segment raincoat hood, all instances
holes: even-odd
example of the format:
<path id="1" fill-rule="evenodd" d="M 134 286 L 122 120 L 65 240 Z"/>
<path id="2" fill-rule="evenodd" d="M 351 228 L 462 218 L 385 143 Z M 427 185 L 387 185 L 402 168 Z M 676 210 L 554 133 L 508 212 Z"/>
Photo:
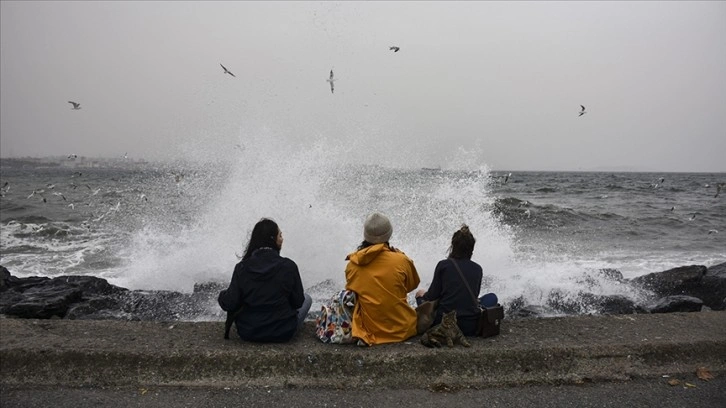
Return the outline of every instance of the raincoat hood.
<path id="1" fill-rule="evenodd" d="M 274 275 L 272 272 L 280 268 L 281 265 L 285 262 L 286 258 L 281 257 L 278 250 L 271 248 L 260 248 L 254 252 L 252 256 L 246 260 L 244 262 L 253 280 L 264 280 L 271 279 Z"/>
<path id="2" fill-rule="evenodd" d="M 347 260 L 351 262 L 356 265 L 363 266 L 370 264 L 379 254 L 385 251 L 393 251 L 388 245 L 384 243 L 380 243 L 362 249 L 352 253 L 347 256 Z"/>
<path id="3" fill-rule="evenodd" d="M 356 293 L 357 297 L 351 325 L 352 335 L 369 345 L 403 341 L 415 335 L 417 318 L 415 310 L 408 304 L 407 295 L 419 285 L 420 279 L 413 263 L 404 253 L 381 242 L 349 254 L 346 269 L 346 289 Z"/>

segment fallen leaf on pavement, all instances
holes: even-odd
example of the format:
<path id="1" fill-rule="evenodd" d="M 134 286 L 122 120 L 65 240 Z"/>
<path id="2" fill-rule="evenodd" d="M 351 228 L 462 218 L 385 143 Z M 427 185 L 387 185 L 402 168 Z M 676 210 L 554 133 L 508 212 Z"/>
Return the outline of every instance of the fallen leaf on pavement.
<path id="1" fill-rule="evenodd" d="M 714 377 L 706 367 L 700 367 L 696 370 L 696 374 L 698 378 L 704 381 L 708 381 L 714 378 Z"/>
<path id="2" fill-rule="evenodd" d="M 670 385 L 673 386 L 681 385 L 680 384 L 680 380 L 676 379 L 671 379 L 666 382 Z"/>
<path id="3" fill-rule="evenodd" d="M 693 388 L 697 388 L 697 386 L 693 384 L 687 382 L 683 384 L 686 386 L 684 387 Z"/>

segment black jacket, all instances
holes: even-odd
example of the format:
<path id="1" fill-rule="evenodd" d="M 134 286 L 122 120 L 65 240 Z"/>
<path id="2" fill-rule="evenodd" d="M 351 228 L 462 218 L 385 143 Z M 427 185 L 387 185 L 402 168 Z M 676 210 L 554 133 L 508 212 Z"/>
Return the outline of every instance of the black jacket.
<path id="1" fill-rule="evenodd" d="M 483 275 L 481 266 L 475 262 L 467 259 L 455 259 L 473 294 L 468 290 L 451 259 L 446 259 L 439 262 L 436 267 L 431 285 L 423 298 L 427 300 L 439 300 L 436 316 L 433 324 L 439 324 L 442 314 L 456 309 L 458 325 L 466 335 L 474 335 L 480 312 L 478 299 Z"/>
<path id="2" fill-rule="evenodd" d="M 288 340 L 295 334 L 297 327 L 297 309 L 301 307 L 304 301 L 304 294 L 298 267 L 292 260 L 280 256 L 277 250 L 270 248 L 262 248 L 255 251 L 250 258 L 238 263 L 235 267 L 229 288 L 220 293 L 218 301 L 222 309 L 228 312 L 233 312 L 243 307 L 235 320 L 235 324 L 240 337 L 244 340 L 263 342 L 283 342 Z"/>

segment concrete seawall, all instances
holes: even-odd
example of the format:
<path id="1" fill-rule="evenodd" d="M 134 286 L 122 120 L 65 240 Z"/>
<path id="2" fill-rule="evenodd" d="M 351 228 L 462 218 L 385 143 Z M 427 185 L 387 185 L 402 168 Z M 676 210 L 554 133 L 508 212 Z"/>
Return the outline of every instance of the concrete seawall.
<path id="1" fill-rule="evenodd" d="M 315 338 L 312 322 L 291 342 L 283 344 L 258 344 L 239 341 L 234 333 L 231 340 L 223 340 L 223 322 L 148 322 L 0 319 L 0 380 L 3 385 L 76 386 L 175 386 L 233 387 L 245 386 L 363 388 L 374 387 L 397 388 L 476 388 L 530 384 L 561 384 L 650 378 L 694 372 L 703 366 L 716 375 L 726 374 L 726 311 L 691 313 L 591 316 L 503 321 L 501 335 L 491 338 L 471 338 L 472 348 L 430 349 L 421 345 L 417 336 L 404 343 L 368 347 L 323 344 Z"/>

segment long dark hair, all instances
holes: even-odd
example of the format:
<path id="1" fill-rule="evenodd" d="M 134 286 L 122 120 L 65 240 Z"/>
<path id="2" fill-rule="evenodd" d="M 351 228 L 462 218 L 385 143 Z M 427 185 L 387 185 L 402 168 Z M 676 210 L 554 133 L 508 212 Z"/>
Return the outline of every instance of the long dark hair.
<path id="1" fill-rule="evenodd" d="M 449 249 L 449 257 L 459 259 L 471 259 L 476 241 L 468 226 L 465 224 L 453 234 L 450 248 Z"/>
<path id="2" fill-rule="evenodd" d="M 244 254 L 242 260 L 248 259 L 254 251 L 260 248 L 267 247 L 279 250 L 277 243 L 277 237 L 279 230 L 278 225 L 271 219 L 264 218 L 256 223 L 252 231 L 251 236 Z"/>

